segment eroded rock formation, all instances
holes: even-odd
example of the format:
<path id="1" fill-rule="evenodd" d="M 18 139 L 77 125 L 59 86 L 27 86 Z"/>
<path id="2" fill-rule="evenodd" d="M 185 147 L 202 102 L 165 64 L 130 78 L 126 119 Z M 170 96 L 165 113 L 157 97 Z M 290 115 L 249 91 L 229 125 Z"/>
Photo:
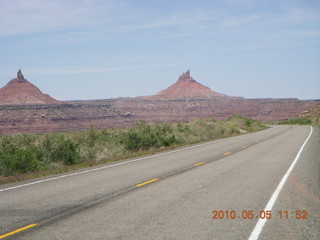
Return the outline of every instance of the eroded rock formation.
<path id="1" fill-rule="evenodd" d="M 20 69 L 17 74 L 17 78 L 12 79 L 7 85 L 0 89 L 0 105 L 19 105 L 42 104 L 56 104 L 60 103 L 59 101 L 54 99 L 48 95 L 41 92 L 37 87 L 32 84 L 26 79 L 24 77 Z"/>
<path id="2" fill-rule="evenodd" d="M 183 98 L 206 97 L 220 96 L 224 96 L 224 95 L 211 90 L 210 88 L 205 86 L 201 84 L 195 80 L 190 76 L 190 70 L 188 70 L 188 71 L 184 73 L 178 78 L 177 82 L 170 86 L 166 89 L 159 92 L 155 97 L 162 98 L 172 99 Z"/>
<path id="3" fill-rule="evenodd" d="M 260 121 L 272 121 L 290 119 L 302 114 L 306 116 L 310 112 L 305 112 L 315 107 L 311 112 L 318 112 L 320 100 L 277 99 L 247 99 L 239 97 L 232 97 L 217 93 L 199 83 L 192 78 L 189 71 L 181 75 L 176 83 L 152 97 L 123 98 L 87 101 L 59 102 L 44 94 L 25 79 L 20 71 L 18 71 L 17 78 L 13 79 L 4 87 L 0 91 L 0 134 L 52 132 L 75 131 L 89 128 L 91 125 L 95 128 L 118 127 L 128 126 L 139 120 L 165 122 L 187 121 L 196 118 L 213 117 L 219 119 L 225 119 L 235 114 L 240 114 Z"/>

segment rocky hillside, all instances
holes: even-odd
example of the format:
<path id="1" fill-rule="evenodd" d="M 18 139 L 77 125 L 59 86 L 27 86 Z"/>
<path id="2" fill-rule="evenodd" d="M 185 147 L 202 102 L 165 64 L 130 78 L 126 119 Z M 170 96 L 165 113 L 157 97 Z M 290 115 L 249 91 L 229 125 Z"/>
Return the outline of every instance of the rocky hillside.
<path id="1" fill-rule="evenodd" d="M 26 105 L 33 104 L 56 104 L 61 103 L 48 95 L 41 92 L 37 87 L 32 84 L 26 79 L 24 77 L 20 69 L 17 74 L 17 78 L 12 79 L 7 85 L 0 89 L 0 105 L 23 105 L 28 104 Z"/>
<path id="2" fill-rule="evenodd" d="M 318 104 L 311 109 L 303 112 L 303 113 L 299 115 L 299 118 L 306 118 L 310 119 L 315 123 L 316 123 L 320 121 L 320 103 Z"/>
<path id="3" fill-rule="evenodd" d="M 189 97 L 187 98 L 207 97 L 220 96 L 224 96 L 224 95 L 213 91 L 208 87 L 205 86 L 193 79 L 190 75 L 190 70 L 188 70 L 188 71 L 184 73 L 178 78 L 177 82 L 170 86 L 166 89 L 159 92 L 156 96 L 157 97 L 171 99 L 175 99 Z"/>

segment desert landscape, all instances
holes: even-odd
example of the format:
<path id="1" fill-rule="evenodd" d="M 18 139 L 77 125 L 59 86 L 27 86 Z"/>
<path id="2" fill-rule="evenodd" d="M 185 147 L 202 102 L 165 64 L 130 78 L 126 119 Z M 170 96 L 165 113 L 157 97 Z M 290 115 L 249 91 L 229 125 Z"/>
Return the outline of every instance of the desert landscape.
<path id="1" fill-rule="evenodd" d="M 273 239 L 320 240 L 320 70 L 320 1 L 284 0 L 259 1 L 255 0 L 144 1 L 122 0 L 0 0 L 0 239 L 66 239 L 71 240 L 94 239 L 131 240 L 168 239 L 183 240 L 206 239 L 246 239 L 250 240 Z"/>
<path id="2" fill-rule="evenodd" d="M 75 131 L 87 129 L 91 126 L 97 129 L 112 127 L 124 127 L 129 126 L 140 120 L 148 122 L 170 122 L 187 121 L 197 118 L 206 118 L 211 117 L 219 119 L 226 119 L 236 113 L 256 120 L 269 122 L 293 118 L 305 113 L 319 104 L 320 100 L 301 100 L 293 98 L 285 99 L 270 98 L 264 99 L 250 99 L 229 96 L 214 91 L 192 78 L 189 70 L 182 74 L 174 84 L 152 96 L 129 98 L 122 97 L 118 98 L 97 100 L 61 101 L 55 99 L 44 93 L 25 78 L 19 69 L 17 77 L 9 81 L 0 91 L 0 134 L 56 132 Z"/>

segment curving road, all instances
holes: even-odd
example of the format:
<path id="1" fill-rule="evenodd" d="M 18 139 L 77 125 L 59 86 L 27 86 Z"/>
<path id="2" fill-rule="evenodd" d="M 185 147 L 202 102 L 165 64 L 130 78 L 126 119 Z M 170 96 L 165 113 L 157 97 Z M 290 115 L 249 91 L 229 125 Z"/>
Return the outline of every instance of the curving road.
<path id="1" fill-rule="evenodd" d="M 0 239 L 144 239 L 320 239 L 320 137 L 318 128 L 306 126 L 278 126 L 259 132 L 220 140 L 180 149 L 148 157 L 119 162 L 92 169 L 26 182 L 0 186 Z"/>

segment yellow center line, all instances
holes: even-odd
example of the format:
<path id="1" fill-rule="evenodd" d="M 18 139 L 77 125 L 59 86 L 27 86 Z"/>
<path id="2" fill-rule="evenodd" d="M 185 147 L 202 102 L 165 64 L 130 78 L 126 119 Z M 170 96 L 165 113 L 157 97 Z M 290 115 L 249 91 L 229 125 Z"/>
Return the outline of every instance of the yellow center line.
<path id="1" fill-rule="evenodd" d="M 242 146 L 243 149 L 249 147 L 245 145 L 246 146 Z"/>
<path id="2" fill-rule="evenodd" d="M 156 178 L 151 180 L 135 185 L 137 186 L 135 187 L 139 187 L 150 183 L 154 182 L 158 180 L 158 178 Z"/>
<path id="3" fill-rule="evenodd" d="M 229 155 L 233 153 L 231 152 L 228 152 L 224 153 L 224 155 Z"/>
<path id="4" fill-rule="evenodd" d="M 205 164 L 207 162 L 201 162 L 194 165 L 195 166 L 199 166 Z"/>
<path id="5" fill-rule="evenodd" d="M 39 224 L 31 224 L 29 225 L 24 227 L 13 231 L 6 234 L 0 236 L 0 239 L 2 239 L 6 237 L 10 236 L 17 233 L 30 228 L 33 227 L 37 226 Z"/>

